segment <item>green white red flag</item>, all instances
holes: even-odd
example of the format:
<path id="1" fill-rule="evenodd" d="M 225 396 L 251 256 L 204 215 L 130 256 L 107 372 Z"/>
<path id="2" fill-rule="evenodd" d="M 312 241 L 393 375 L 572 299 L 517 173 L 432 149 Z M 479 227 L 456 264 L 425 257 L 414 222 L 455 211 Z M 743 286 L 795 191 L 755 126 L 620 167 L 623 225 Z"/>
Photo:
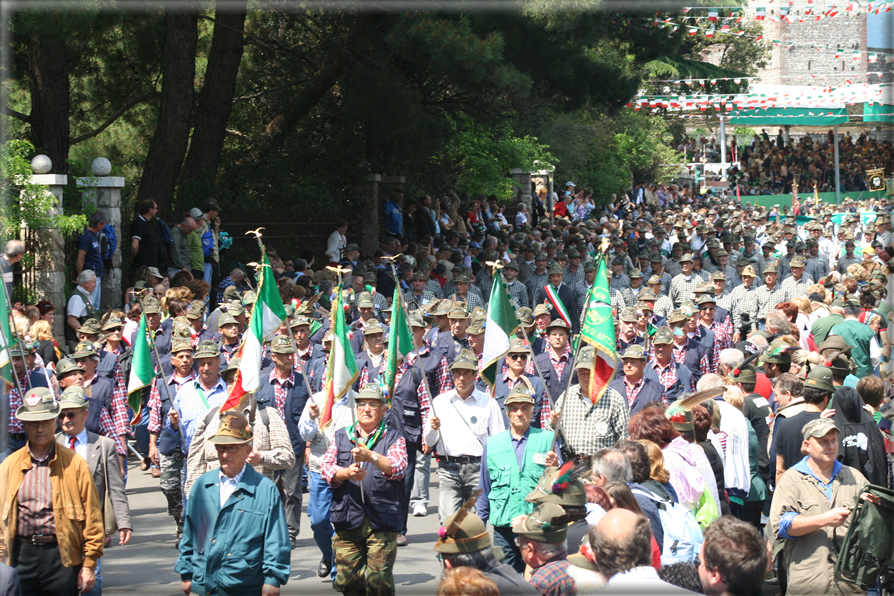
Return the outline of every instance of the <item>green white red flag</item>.
<path id="1" fill-rule="evenodd" d="M 414 350 L 413 337 L 406 316 L 399 284 L 395 287 L 392 305 L 392 315 L 389 330 L 389 341 L 383 368 L 384 384 L 383 391 L 389 404 L 391 403 L 398 362 Z"/>
<path id="2" fill-rule="evenodd" d="M 0 377 L 4 382 L 3 392 L 8 393 L 14 382 L 13 379 L 12 364 L 9 349 L 15 341 L 10 329 L 10 314 L 6 297 L 6 291 L 0 292 Z M 1 278 L 0 283 L 5 283 Z"/>
<path id="3" fill-rule="evenodd" d="M 353 350 L 349 342 L 343 304 L 342 286 L 339 285 L 336 296 L 331 305 L 331 323 L 333 336 L 328 364 L 326 372 L 326 382 L 324 386 L 326 393 L 326 401 L 321 414 L 320 429 L 324 428 L 332 421 L 332 412 L 335 402 L 341 399 L 348 391 L 359 375 Z"/>
<path id="4" fill-rule="evenodd" d="M 593 404 L 598 402 L 605 390 L 614 378 L 619 362 L 616 350 L 616 341 L 605 257 L 601 255 L 598 261 L 595 283 L 589 290 L 585 316 L 581 331 L 581 339 L 595 349 L 594 368 L 591 373 L 590 388 L 590 398 Z"/>
<path id="5" fill-rule="evenodd" d="M 141 420 L 141 414 L 142 390 L 151 384 L 156 375 L 151 356 L 151 346 L 145 312 L 141 317 L 138 330 L 134 337 L 132 363 L 127 386 L 128 404 L 135 415 L 130 425 L 137 425 Z"/>
<path id="6" fill-rule="evenodd" d="M 495 383 L 497 372 L 496 367 L 498 362 L 508 351 L 510 344 L 510 338 L 516 334 L 520 324 L 510 300 L 502 276 L 499 271 L 495 274 L 490 296 L 485 327 L 481 361 L 483 365 L 480 374 L 483 379 L 492 389 Z"/>
<path id="7" fill-rule="evenodd" d="M 253 309 L 249 326 L 237 355 L 241 358 L 240 366 L 236 374 L 234 386 L 219 411 L 224 411 L 232 409 L 242 410 L 247 404 L 247 396 L 260 388 L 260 369 L 264 343 L 275 334 L 287 316 L 286 312 L 272 275 L 272 268 L 265 253 L 262 263 L 258 269 L 259 283 L 257 293 L 257 300 Z"/>

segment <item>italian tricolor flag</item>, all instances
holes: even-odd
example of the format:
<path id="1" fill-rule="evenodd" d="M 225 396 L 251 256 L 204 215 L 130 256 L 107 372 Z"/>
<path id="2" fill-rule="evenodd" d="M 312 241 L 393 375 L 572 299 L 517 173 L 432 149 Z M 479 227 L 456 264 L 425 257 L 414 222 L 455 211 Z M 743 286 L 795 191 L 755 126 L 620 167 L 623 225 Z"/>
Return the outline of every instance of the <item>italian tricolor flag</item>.
<path id="1" fill-rule="evenodd" d="M 5 382 L 0 385 L 0 389 L 4 393 L 8 393 L 13 384 L 13 375 L 11 359 L 9 349 L 15 341 L 10 329 L 10 316 L 6 298 L 6 291 L 0 292 L 0 377 Z M 5 283 L 1 277 L 0 283 Z"/>
<path id="2" fill-rule="evenodd" d="M 332 421 L 332 412 L 335 402 L 341 399 L 348 391 L 359 375 L 354 354 L 348 338 L 342 298 L 342 288 L 340 284 L 336 296 L 331 305 L 331 321 L 333 332 L 333 339 L 326 374 L 327 381 L 323 389 L 327 392 L 325 405 L 321 414 L 320 429 L 324 428 Z"/>
<path id="3" fill-rule="evenodd" d="M 241 359 L 240 367 L 236 374 L 234 386 L 220 410 L 243 409 L 246 404 L 242 403 L 245 396 L 258 390 L 260 386 L 260 368 L 264 343 L 274 335 L 287 315 L 273 278 L 271 266 L 265 252 L 262 264 L 258 269 L 259 283 L 257 293 L 257 301 L 252 312 L 251 320 L 238 354 Z"/>
<path id="4" fill-rule="evenodd" d="M 127 385 L 128 399 L 128 404 L 135 415 L 130 425 L 140 424 L 141 419 L 141 412 L 142 390 L 150 385 L 155 376 L 155 371 L 151 356 L 151 348 L 148 328 L 145 314 L 142 313 L 138 330 L 134 337 L 132 364 Z"/>
<path id="5" fill-rule="evenodd" d="M 598 261 L 596 279 L 589 291 L 584 321 L 581 330 L 581 339 L 592 347 L 595 352 L 594 367 L 591 373 L 589 397 L 594 404 L 598 402 L 613 379 L 619 366 L 619 360 L 616 350 L 616 338 L 614 328 L 608 277 L 605 257 L 601 256 Z"/>
<path id="6" fill-rule="evenodd" d="M 493 389 L 497 374 L 497 363 L 506 353 L 510 346 L 510 339 L 518 330 L 520 324 L 503 283 L 502 274 L 495 274 L 488 307 L 481 361 L 483 366 L 480 374 L 483 380 Z"/>

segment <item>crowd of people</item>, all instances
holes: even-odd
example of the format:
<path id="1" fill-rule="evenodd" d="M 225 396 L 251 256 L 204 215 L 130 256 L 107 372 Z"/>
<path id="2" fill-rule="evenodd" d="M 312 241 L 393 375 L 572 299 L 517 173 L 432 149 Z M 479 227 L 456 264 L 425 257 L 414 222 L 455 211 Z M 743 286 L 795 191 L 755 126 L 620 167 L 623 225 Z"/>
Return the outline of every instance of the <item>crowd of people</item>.
<path id="1" fill-rule="evenodd" d="M 180 545 L 175 568 L 185 594 L 277 594 L 289 578 L 305 500 L 309 527 L 320 554 L 314 570 L 344 594 L 392 594 L 400 547 L 423 545 L 408 532 L 408 517 L 436 513 L 441 527 L 434 548 L 442 565 L 441 594 L 759 594 L 768 580 L 790 595 L 878 593 L 887 586 L 887 573 L 843 574 L 832 557 L 859 511 L 884 505 L 865 485 L 892 488 L 890 420 L 888 263 L 894 249 L 888 202 L 805 207 L 811 221 L 681 187 L 663 187 L 661 205 L 645 198 L 658 189 L 641 184 L 601 208 L 571 183 L 510 223 L 497 202 L 477 198 L 463 215 L 453 198 L 447 219 L 425 195 L 409 206 L 397 192 L 385 203 L 386 234 L 370 255 L 347 241 L 347 222 L 338 222 L 320 263 L 269 252 L 270 271 L 287 316 L 263 348 L 259 390 L 241 408 L 222 409 L 238 379 L 241 346 L 259 299 L 253 272 L 235 268 L 219 279 L 207 273 L 219 263 L 219 207 L 213 199 L 180 222 L 182 260 L 161 252 L 153 204 L 142 205 L 131 233 L 134 281 L 121 308 L 101 313 L 91 297 L 101 277 L 92 267 L 105 218 L 92 218 L 77 286 L 64 310 L 67 342 L 53 338 L 54 304 L 12 305 L 11 321 L 18 340 L 10 351 L 15 381 L 9 393 L 8 445 L 0 471 L 1 551 L 26 594 L 101 593 L 101 558 L 113 532 L 127 545 L 132 529 L 125 486 L 131 452 L 158 482 Z M 596 352 L 579 339 L 597 286 L 606 286 L 614 319 L 617 367 L 611 383 L 597 390 Z M 482 374 L 490 304 L 497 275 L 519 322 L 491 385 Z M 141 324 L 148 328 L 156 377 L 141 392 L 140 407 L 129 409 L 128 384 Z M 414 347 L 388 372 L 387 342 L 399 294 Z M 340 349 L 353 351 L 358 375 L 348 390 L 330 400 L 329 389 Z M 334 347 L 333 303 L 345 307 L 348 345 Z M 0 259 L 5 274 L 22 258 L 23 245 L 13 239 Z M 201 261 L 192 260 L 190 237 L 195 237 L 209 240 Z M 431 502 L 431 474 L 438 474 L 438 502 Z"/>
<path id="2" fill-rule="evenodd" d="M 727 162 L 733 164 L 725 174 L 732 184 L 738 184 L 741 196 L 791 194 L 795 184 L 801 194 L 811 194 L 816 187 L 818 192 L 835 192 L 834 151 L 835 136 L 831 130 L 824 136 L 808 135 L 787 139 L 780 128 L 774 139 L 764 128 L 747 144 L 738 144 L 734 138 L 727 147 L 726 156 Z M 841 192 L 866 192 L 869 198 L 868 171 L 882 170 L 890 174 L 894 169 L 894 146 L 891 142 L 872 139 L 863 131 L 855 138 L 847 131 L 838 141 Z M 677 149 L 691 157 L 686 162 L 699 163 L 721 163 L 721 152 L 717 139 L 704 137 L 697 139 L 687 137 L 677 144 Z"/>

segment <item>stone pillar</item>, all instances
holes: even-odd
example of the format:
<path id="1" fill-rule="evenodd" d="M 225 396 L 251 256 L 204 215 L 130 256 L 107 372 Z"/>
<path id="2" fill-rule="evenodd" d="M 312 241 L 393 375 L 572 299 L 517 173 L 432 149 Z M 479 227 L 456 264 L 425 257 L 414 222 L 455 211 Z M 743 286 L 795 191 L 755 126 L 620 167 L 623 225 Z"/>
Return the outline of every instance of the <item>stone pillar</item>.
<path id="1" fill-rule="evenodd" d="M 531 172 L 525 172 L 519 169 L 511 169 L 510 172 L 511 177 L 516 187 L 513 200 L 516 205 L 512 205 L 513 208 L 519 203 L 524 203 L 527 207 L 529 221 L 531 220 L 532 206 L 531 188 L 532 176 Z"/>
<path id="2" fill-rule="evenodd" d="M 65 277 L 64 239 L 60 229 L 41 229 L 35 236 L 36 243 L 34 252 L 35 266 L 35 291 L 41 298 L 49 301 L 55 306 L 55 313 L 53 333 L 59 342 L 64 343 L 64 327 L 66 304 L 66 293 L 67 281 Z M 52 163 L 47 156 L 37 155 L 31 163 L 34 174 L 29 178 L 32 184 L 44 186 L 47 192 L 55 197 L 56 203 L 55 211 L 61 215 L 63 208 L 63 193 L 68 181 L 66 175 L 51 174 Z"/>
<path id="3" fill-rule="evenodd" d="M 118 238 L 118 244 L 112 256 L 112 267 L 105 271 L 102 278 L 100 308 L 104 312 L 108 307 L 119 308 L 123 305 L 122 258 L 122 247 L 129 245 L 122 227 L 121 214 L 121 190 L 125 183 L 125 178 L 108 176 L 111 172 L 111 164 L 106 158 L 98 157 L 91 163 L 93 177 L 76 179 L 76 183 L 82 190 L 84 201 L 92 204 L 105 213 L 108 219 L 108 224 L 114 228 Z"/>
<path id="4" fill-rule="evenodd" d="M 376 173 L 364 177 L 354 183 L 354 193 L 359 200 L 360 208 L 359 218 L 362 223 L 361 230 L 361 255 L 371 255 L 378 247 L 379 225 L 379 198 L 378 187 L 382 177 Z"/>

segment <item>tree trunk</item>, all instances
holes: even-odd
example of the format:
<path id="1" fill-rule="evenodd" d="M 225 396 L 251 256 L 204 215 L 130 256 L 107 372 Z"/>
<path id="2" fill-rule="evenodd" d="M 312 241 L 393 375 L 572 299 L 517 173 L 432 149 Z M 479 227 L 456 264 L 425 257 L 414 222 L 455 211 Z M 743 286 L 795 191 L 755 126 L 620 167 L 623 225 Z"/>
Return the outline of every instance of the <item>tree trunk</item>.
<path id="1" fill-rule="evenodd" d="M 237 76 L 243 53 L 243 37 L 247 0 L 241 0 L 236 7 L 230 1 L 224 9 L 219 1 L 216 9 L 214 32 L 203 87 L 199 97 L 192 137 L 183 172 L 182 185 L 210 186 L 216 177 L 226 132 L 226 127 L 231 111 Z"/>
<path id="2" fill-rule="evenodd" d="M 200 7 L 196 2 L 181 0 L 169 0 L 172 7 L 176 3 L 177 9 L 166 11 L 164 53 L 162 67 L 162 96 L 158 124 L 149 147 L 139 187 L 137 200 L 151 199 L 155 201 L 161 214 L 167 214 L 188 145 L 194 92 L 195 64 L 197 41 L 197 16 Z"/>
<path id="3" fill-rule="evenodd" d="M 68 64 L 64 39 L 46 37 L 34 31 L 29 37 L 28 48 L 28 66 L 30 79 L 31 105 L 30 121 L 32 140 L 37 150 L 49 156 L 53 164 L 53 173 L 67 174 L 70 139 L 69 109 L 70 105 Z"/>

